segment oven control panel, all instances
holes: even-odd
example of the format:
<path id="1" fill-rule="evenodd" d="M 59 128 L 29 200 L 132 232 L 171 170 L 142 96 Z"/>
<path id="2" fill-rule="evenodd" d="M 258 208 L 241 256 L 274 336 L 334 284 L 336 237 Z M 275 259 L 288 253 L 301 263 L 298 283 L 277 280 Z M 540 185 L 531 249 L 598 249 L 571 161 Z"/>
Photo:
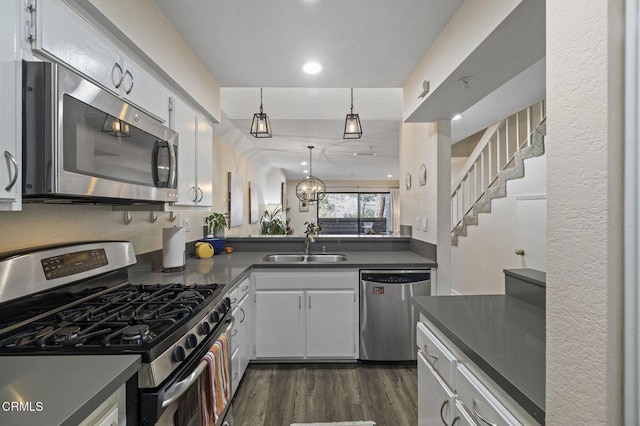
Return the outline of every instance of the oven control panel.
<path id="1" fill-rule="evenodd" d="M 108 265 L 107 255 L 104 249 L 90 249 L 92 250 L 79 251 L 46 258 L 41 260 L 43 271 L 46 279 L 49 280 L 68 276 L 84 272 L 104 266 Z"/>

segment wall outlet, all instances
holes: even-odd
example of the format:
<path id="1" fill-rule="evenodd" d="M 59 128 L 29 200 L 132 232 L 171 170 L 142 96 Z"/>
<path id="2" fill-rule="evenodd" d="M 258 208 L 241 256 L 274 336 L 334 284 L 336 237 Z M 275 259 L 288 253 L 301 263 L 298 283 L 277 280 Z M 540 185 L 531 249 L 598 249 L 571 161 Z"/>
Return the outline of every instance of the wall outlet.
<path id="1" fill-rule="evenodd" d="M 186 233 L 191 231 L 191 222 L 190 218 L 184 218 L 183 221 L 183 227 Z"/>

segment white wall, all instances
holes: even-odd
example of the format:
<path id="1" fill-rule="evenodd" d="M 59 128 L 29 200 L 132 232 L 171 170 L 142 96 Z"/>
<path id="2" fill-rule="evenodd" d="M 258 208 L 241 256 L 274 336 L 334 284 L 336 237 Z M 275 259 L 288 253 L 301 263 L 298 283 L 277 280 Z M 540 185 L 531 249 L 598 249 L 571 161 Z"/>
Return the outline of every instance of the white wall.
<path id="1" fill-rule="evenodd" d="M 452 73 L 523 0 L 466 0 L 460 7 L 456 13 L 405 82 L 403 92 L 403 117 L 409 117 Z M 422 83 L 425 79 L 430 81 L 430 94 L 423 98 L 417 98 L 421 91 Z"/>
<path id="2" fill-rule="evenodd" d="M 547 150 L 547 221 L 548 233 L 546 327 L 546 423 L 552 425 L 622 425 L 622 419 L 622 304 L 623 239 L 622 235 L 623 105 L 624 98 L 623 73 L 624 0 L 599 1 L 565 0 L 546 2 L 547 60 L 547 137 L 552 141 Z"/>
<path id="3" fill-rule="evenodd" d="M 412 225 L 412 237 L 437 245 L 437 254 L 438 270 L 436 294 L 450 294 L 450 259 L 451 255 L 450 232 L 450 209 L 449 205 L 451 181 L 451 156 L 450 121 L 438 121 L 433 123 L 403 123 L 401 127 L 399 152 L 401 181 L 400 182 L 400 225 Z M 422 164 L 426 165 L 427 177 L 425 186 L 419 186 L 418 174 Z M 427 222 L 427 231 L 420 229 L 417 222 L 426 216 Z M 407 174 L 411 174 L 411 188 L 406 190 L 405 179 Z"/>
<path id="4" fill-rule="evenodd" d="M 437 164 L 437 128 L 435 123 L 403 123 L 401 127 L 399 155 L 400 161 L 400 225 L 412 225 L 412 237 L 417 239 L 435 244 L 437 243 L 437 180 L 436 176 Z M 419 186 L 418 181 L 418 174 L 420 166 L 424 163 L 427 170 L 427 180 L 425 186 Z M 428 224 L 426 232 L 419 230 L 416 223 L 418 218 L 426 216 Z M 411 189 L 407 190 L 405 186 L 405 177 L 408 172 L 412 177 Z"/>
<path id="5" fill-rule="evenodd" d="M 219 183 L 214 186 L 212 211 L 221 212 L 227 212 L 228 189 L 228 171 L 238 174 L 243 181 L 243 225 L 225 230 L 225 236 L 260 235 L 260 222 L 249 224 L 249 195 L 248 186 L 250 181 L 258 192 L 259 205 L 258 218 L 262 215 L 268 203 L 279 202 L 280 183 L 285 181 L 284 174 L 278 168 L 267 174 L 260 170 L 259 165 L 253 162 L 214 134 L 214 182 Z"/>
<path id="6" fill-rule="evenodd" d="M 458 247 L 452 247 L 452 290 L 461 294 L 504 294 L 504 278 L 503 269 L 531 267 L 537 269 L 544 270 L 544 265 L 533 265 L 528 263 L 527 251 L 529 247 L 525 247 L 525 256 L 517 256 L 514 252 L 518 245 L 518 238 L 516 206 L 519 198 L 539 196 L 546 197 L 546 155 L 525 160 L 525 177 L 507 182 L 507 197 L 492 200 L 492 213 L 479 213 L 479 225 L 467 225 L 467 236 L 458 236 Z M 544 223 L 545 216 L 538 218 Z"/>
<path id="7" fill-rule="evenodd" d="M 308 212 L 300 212 L 299 209 L 300 204 L 295 191 L 298 181 L 287 181 L 287 204 L 291 209 L 289 213 L 291 227 L 294 231 L 294 235 L 303 235 L 306 228 L 304 222 L 317 222 L 317 205 L 311 205 Z M 398 180 L 383 180 L 361 181 L 353 180 L 347 181 L 327 180 L 325 183 L 328 192 L 387 192 L 392 188 L 398 188 Z"/>

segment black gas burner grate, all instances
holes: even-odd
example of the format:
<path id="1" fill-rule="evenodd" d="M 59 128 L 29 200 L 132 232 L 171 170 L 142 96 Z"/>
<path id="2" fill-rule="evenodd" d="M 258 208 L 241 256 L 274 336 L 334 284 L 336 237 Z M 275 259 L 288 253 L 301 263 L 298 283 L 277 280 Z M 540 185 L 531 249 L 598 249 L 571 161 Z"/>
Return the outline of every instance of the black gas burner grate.
<path id="1" fill-rule="evenodd" d="M 78 304 L 36 321 L 31 322 L 17 330 L 0 337 L 0 348 L 30 348 L 81 347 L 137 347 L 148 344 L 165 335 L 169 334 L 176 324 L 192 316 L 196 309 L 219 292 L 220 286 L 215 284 L 199 287 L 189 287 L 179 284 L 149 286 L 137 285 L 129 285 Z"/>

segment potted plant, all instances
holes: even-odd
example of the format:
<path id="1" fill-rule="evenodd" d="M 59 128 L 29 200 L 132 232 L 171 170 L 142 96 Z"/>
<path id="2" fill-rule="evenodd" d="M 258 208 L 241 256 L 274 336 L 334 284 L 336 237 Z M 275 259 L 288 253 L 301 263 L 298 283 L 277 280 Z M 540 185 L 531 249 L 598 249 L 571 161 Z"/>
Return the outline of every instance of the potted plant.
<path id="1" fill-rule="evenodd" d="M 226 213 L 220 213 L 214 212 L 209 215 L 205 218 L 205 222 L 208 226 L 208 237 L 221 237 L 224 236 L 219 234 L 227 226 L 227 222 Z"/>
<path id="2" fill-rule="evenodd" d="M 314 236 L 318 234 L 322 229 L 320 225 L 312 221 L 313 222 L 306 222 L 303 224 L 307 226 L 306 227 L 305 234 Z"/>
<path id="3" fill-rule="evenodd" d="M 227 217 L 226 213 L 219 213 L 215 212 L 205 217 L 205 222 L 208 228 L 207 236 L 200 241 L 208 242 L 213 246 L 215 254 L 223 253 L 226 241 L 224 237 L 224 229 L 227 225 Z"/>
<path id="4" fill-rule="evenodd" d="M 261 224 L 261 235 L 285 235 L 287 230 L 289 219 L 283 220 L 282 217 L 283 213 L 284 213 L 290 209 L 288 207 L 286 210 L 281 207 L 279 207 L 270 212 L 266 209 L 260 220 Z"/>

